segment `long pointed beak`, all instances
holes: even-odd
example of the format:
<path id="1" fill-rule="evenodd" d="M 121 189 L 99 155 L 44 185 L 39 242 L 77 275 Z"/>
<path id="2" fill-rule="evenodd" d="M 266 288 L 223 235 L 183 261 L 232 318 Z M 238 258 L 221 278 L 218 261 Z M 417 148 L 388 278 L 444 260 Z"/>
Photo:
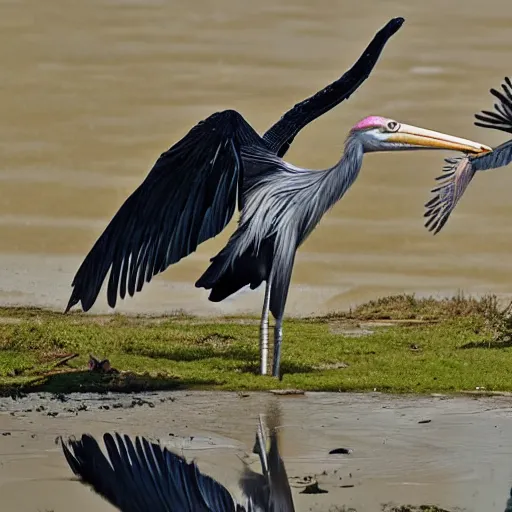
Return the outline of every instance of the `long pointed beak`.
<path id="1" fill-rule="evenodd" d="M 387 138 L 388 141 L 402 144 L 410 149 L 441 149 L 457 151 L 467 153 L 478 154 L 492 151 L 492 148 L 483 144 L 473 141 L 426 129 L 421 128 L 410 125 L 402 124 L 398 131 L 390 134 Z"/>

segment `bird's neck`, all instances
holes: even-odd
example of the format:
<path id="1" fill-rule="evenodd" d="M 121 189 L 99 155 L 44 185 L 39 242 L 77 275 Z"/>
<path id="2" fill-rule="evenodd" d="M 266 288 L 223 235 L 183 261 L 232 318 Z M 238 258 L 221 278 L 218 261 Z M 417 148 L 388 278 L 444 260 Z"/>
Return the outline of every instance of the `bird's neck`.
<path id="1" fill-rule="evenodd" d="M 361 168 L 364 150 L 362 142 L 353 137 L 349 137 L 346 142 L 343 154 L 339 162 L 332 167 L 323 171 L 310 171 L 309 175 L 311 179 L 311 195 L 304 203 L 304 208 L 301 209 L 304 223 L 299 231 L 298 245 L 301 245 L 314 228 L 320 221 L 323 215 L 335 205 L 343 196 L 353 183 L 357 177 Z"/>
<path id="2" fill-rule="evenodd" d="M 330 202 L 332 207 L 338 200 L 340 200 L 356 179 L 358 175 L 362 165 L 364 150 L 362 142 L 355 137 L 349 136 L 346 142 L 343 154 L 339 162 L 326 172 L 327 183 L 326 192 L 329 196 Z"/>

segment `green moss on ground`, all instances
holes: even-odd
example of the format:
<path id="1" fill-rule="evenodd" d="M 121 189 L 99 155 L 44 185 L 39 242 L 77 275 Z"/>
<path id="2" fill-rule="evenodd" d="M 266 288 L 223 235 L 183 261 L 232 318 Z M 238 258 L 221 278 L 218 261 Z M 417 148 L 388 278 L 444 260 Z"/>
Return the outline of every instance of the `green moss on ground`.
<path id="1" fill-rule="evenodd" d="M 397 393 L 455 392 L 480 388 L 490 391 L 512 391 L 512 352 L 509 335 L 510 327 L 508 310 L 501 310 L 495 298 L 487 297 L 479 300 L 460 297 L 445 300 L 417 299 L 413 296 L 403 295 L 381 299 L 362 305 L 350 312 L 315 318 L 285 320 L 282 368 L 283 381 L 259 376 L 258 322 L 248 317 L 205 319 L 178 314 L 170 317 L 95 316 L 76 313 L 66 315 L 34 308 L 0 308 L 0 393 L 7 394 L 19 390 L 26 392 L 41 390 L 64 392 L 92 390 L 122 390 L 193 388 L 235 390 L 261 390 L 283 388 L 323 391 L 359 391 L 374 390 Z M 89 354 L 108 359 L 120 374 L 100 375 L 87 371 Z M 79 354 L 65 364 L 59 364 L 66 355 Z"/>

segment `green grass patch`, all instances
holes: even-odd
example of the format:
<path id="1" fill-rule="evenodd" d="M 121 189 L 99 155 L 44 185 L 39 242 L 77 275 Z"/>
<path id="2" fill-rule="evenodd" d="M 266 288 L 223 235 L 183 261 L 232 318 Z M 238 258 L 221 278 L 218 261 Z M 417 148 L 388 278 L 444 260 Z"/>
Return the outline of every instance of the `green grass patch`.
<path id="1" fill-rule="evenodd" d="M 281 381 L 259 375 L 258 321 L 248 317 L 205 319 L 178 314 L 169 317 L 95 316 L 76 313 L 66 315 L 40 309 L 0 308 L 0 394 L 44 390 L 55 392 L 192 388 L 234 390 L 262 390 L 284 388 L 324 391 L 358 391 L 375 390 L 393 393 L 457 392 L 479 388 L 489 391 L 512 391 L 512 370 L 511 325 L 509 308 L 501 309 L 496 298 L 468 299 L 461 296 L 450 299 L 417 299 L 413 296 L 404 295 L 385 298 L 362 305 L 350 312 L 305 319 L 288 319 L 285 323 Z M 108 360 L 120 372 L 115 374 L 97 374 L 88 370 L 89 353 Z M 67 362 L 62 362 L 70 354 L 78 355 Z"/>

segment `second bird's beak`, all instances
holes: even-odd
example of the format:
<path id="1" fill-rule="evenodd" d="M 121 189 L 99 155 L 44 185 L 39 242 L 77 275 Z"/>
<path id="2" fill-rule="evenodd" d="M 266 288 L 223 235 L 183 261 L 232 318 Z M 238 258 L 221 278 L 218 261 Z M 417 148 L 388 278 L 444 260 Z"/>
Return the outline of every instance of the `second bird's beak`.
<path id="1" fill-rule="evenodd" d="M 490 147 L 480 143 L 438 132 L 409 125 L 402 124 L 396 132 L 390 133 L 387 139 L 390 142 L 399 143 L 411 149 L 441 149 L 457 151 L 467 153 L 478 154 L 493 151 Z"/>

